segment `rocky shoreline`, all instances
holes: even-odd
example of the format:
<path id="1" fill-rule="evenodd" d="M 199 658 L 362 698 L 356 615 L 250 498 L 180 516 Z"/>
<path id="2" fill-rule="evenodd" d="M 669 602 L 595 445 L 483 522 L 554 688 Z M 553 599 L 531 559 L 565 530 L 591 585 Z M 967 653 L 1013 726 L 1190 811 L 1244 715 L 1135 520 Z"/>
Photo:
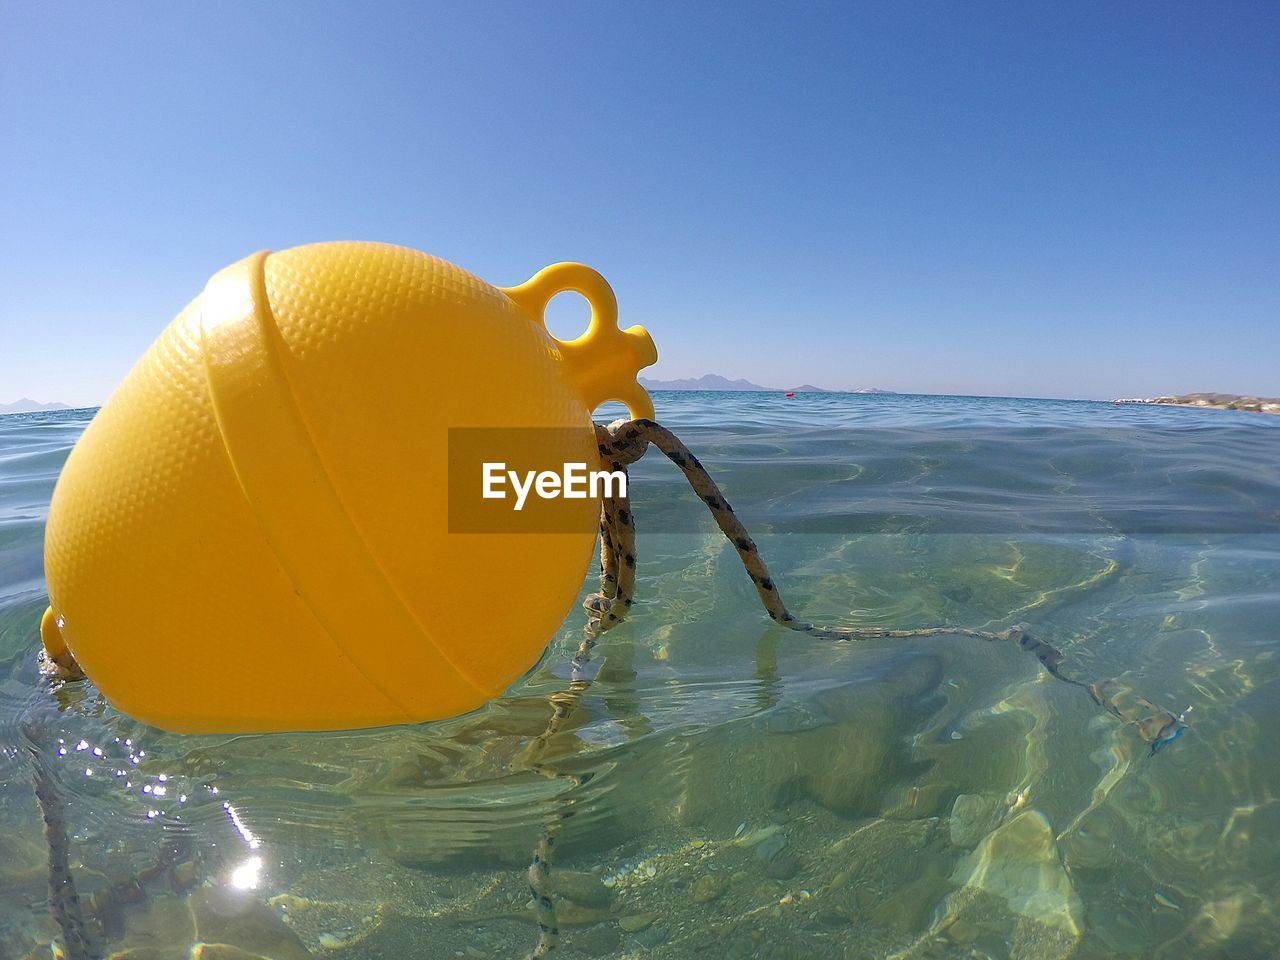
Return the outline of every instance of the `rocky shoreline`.
<path id="1" fill-rule="evenodd" d="M 1118 399 L 1112 402 L 1119 404 L 1152 404 L 1204 408 L 1236 410 L 1265 413 L 1280 414 L 1280 398 L 1263 398 L 1245 395 L 1214 393 L 1192 393 L 1190 394 L 1149 398 L 1136 398 Z"/>

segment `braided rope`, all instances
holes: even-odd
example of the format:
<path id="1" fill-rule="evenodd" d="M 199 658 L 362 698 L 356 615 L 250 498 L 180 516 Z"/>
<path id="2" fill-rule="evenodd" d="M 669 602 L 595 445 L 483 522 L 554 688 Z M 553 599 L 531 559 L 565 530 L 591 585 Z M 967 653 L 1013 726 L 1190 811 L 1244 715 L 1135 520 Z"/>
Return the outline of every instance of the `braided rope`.
<path id="1" fill-rule="evenodd" d="M 571 790 L 589 781 L 590 774 L 575 775 L 560 772 L 543 761 L 551 741 L 565 726 L 590 684 L 586 671 L 596 641 L 601 634 L 622 619 L 634 596 L 636 559 L 629 498 L 621 493 L 602 501 L 600 516 L 600 590 L 583 601 L 589 617 L 583 636 L 573 660 L 569 687 L 551 696 L 552 715 L 544 732 L 531 743 L 525 753 L 523 765 L 531 771 L 548 778 L 568 781 Z M 576 799 L 571 793 L 557 799 L 558 807 L 546 823 L 535 849 L 527 875 L 539 932 L 537 943 L 529 955 L 530 960 L 542 960 L 554 950 L 559 940 L 559 930 L 550 881 L 553 851 L 565 821 L 573 815 Z M 625 473 L 630 460 L 611 459 L 609 468 Z M 604 428 L 596 425 L 598 440 Z"/>
<path id="2" fill-rule="evenodd" d="M 1075 679 L 1064 671 L 1065 658 L 1060 650 L 1017 625 L 998 632 L 954 627 L 895 629 L 875 627 L 825 627 L 796 619 L 789 611 L 753 539 L 703 465 L 672 432 L 647 418 L 594 426 L 599 452 L 607 469 L 624 472 L 653 445 L 681 470 L 693 491 L 706 504 L 717 525 L 735 549 L 768 615 L 779 625 L 810 636 L 838 642 L 944 636 L 958 636 L 993 641 L 1010 641 L 1035 656 L 1053 678 L 1086 689 L 1096 703 L 1136 729 L 1153 753 L 1180 735 L 1186 726 L 1180 718 L 1135 694 L 1116 679 L 1094 682 Z M 614 495 L 602 500 L 600 520 L 600 590 L 584 600 L 588 621 L 574 661 L 569 689 L 551 696 L 552 714 L 545 732 L 532 742 L 526 754 L 527 768 L 549 778 L 566 779 L 575 787 L 588 781 L 589 776 L 561 774 L 542 759 L 549 741 L 563 728 L 590 683 L 584 670 L 598 636 L 622 620 L 633 603 L 636 571 L 635 526 L 628 497 Z M 528 874 L 540 934 L 528 960 L 542 960 L 557 947 L 559 934 L 550 881 L 553 848 L 574 803 L 571 795 L 561 798 L 537 845 Z"/>
<path id="3" fill-rule="evenodd" d="M 91 939 L 81 902 L 70 867 L 70 840 L 64 813 L 65 802 L 52 776 L 34 747 L 29 747 L 34 791 L 42 815 L 48 856 L 48 886 L 52 913 L 61 932 L 66 960 L 98 960 L 102 956 Z"/>
<path id="4" fill-rule="evenodd" d="M 62 936 L 64 960 L 101 960 L 106 941 L 112 938 L 113 922 L 123 922 L 123 910 L 144 904 L 148 897 L 148 886 L 162 879 L 168 879 L 170 889 L 180 893 L 194 882 L 179 879 L 175 871 L 182 864 L 199 857 L 190 836 L 179 824 L 163 820 L 164 841 L 154 862 L 136 873 L 100 888 L 87 897 L 80 897 L 71 867 L 71 834 L 66 815 L 68 803 L 38 745 L 45 737 L 44 728 L 36 721 L 28 718 L 21 723 L 32 774 L 33 789 L 42 818 L 48 859 L 47 879 L 51 912 Z M 73 670 L 79 671 L 74 659 L 70 659 Z"/>

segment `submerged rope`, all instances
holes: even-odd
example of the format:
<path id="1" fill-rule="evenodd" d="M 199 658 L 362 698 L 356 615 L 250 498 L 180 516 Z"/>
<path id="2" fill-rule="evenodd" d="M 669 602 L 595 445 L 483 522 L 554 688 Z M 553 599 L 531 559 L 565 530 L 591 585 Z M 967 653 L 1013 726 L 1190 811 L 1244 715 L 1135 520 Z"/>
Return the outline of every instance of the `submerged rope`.
<path id="1" fill-rule="evenodd" d="M 48 855 L 48 880 L 51 911 L 61 933 L 66 960 L 100 960 L 101 955 L 91 939 L 81 902 L 70 867 L 70 840 L 64 813 L 66 803 L 51 773 L 32 744 L 28 744 L 28 752 L 31 763 L 34 791 L 42 816 Z"/>
<path id="2" fill-rule="evenodd" d="M 80 896 L 71 867 L 71 834 L 66 817 L 68 802 L 38 745 L 44 738 L 44 730 L 37 721 L 27 720 L 21 726 L 32 776 L 33 789 L 44 825 L 43 831 L 48 855 L 47 879 L 51 912 L 61 934 L 64 960 L 101 960 L 105 943 L 123 928 L 125 910 L 143 905 L 148 897 L 148 886 L 164 878 L 173 892 L 183 892 L 196 882 L 194 870 L 189 878 L 180 878 L 176 869 L 185 862 L 197 860 L 198 854 L 185 827 L 165 820 L 162 824 L 164 838 L 155 861 L 137 873 L 103 886 L 87 897 Z M 70 659 L 73 672 L 78 672 L 78 666 Z"/>
<path id="3" fill-rule="evenodd" d="M 1058 680 L 1085 689 L 1095 702 L 1136 730 L 1153 753 L 1180 736 L 1187 726 L 1179 717 L 1131 691 L 1117 679 L 1086 681 L 1071 676 L 1064 670 L 1065 658 L 1058 648 L 1028 633 L 1021 625 L 997 631 L 952 627 L 893 629 L 877 627 L 826 627 L 799 620 L 789 611 L 753 539 L 703 465 L 672 432 L 647 418 L 594 426 L 600 455 L 607 469 L 624 473 L 653 445 L 681 470 L 692 489 L 709 509 L 717 525 L 735 549 L 768 615 L 781 626 L 810 636 L 838 642 L 958 635 L 990 641 L 1010 641 L 1036 657 L 1048 673 Z M 524 756 L 527 769 L 549 778 L 566 780 L 574 787 L 588 782 L 589 775 L 562 774 L 543 761 L 549 742 L 561 731 L 590 684 L 584 670 L 599 635 L 619 623 L 633 604 L 637 563 L 635 526 L 629 498 L 617 494 L 603 498 L 600 516 L 600 590 L 584 599 L 588 622 L 574 660 L 570 686 L 551 696 L 552 715 L 544 732 L 531 743 Z M 558 800 L 558 808 L 547 821 L 527 874 L 540 933 L 529 960 L 545 958 L 558 944 L 559 933 L 550 879 L 554 846 L 575 803 L 571 794 Z"/>

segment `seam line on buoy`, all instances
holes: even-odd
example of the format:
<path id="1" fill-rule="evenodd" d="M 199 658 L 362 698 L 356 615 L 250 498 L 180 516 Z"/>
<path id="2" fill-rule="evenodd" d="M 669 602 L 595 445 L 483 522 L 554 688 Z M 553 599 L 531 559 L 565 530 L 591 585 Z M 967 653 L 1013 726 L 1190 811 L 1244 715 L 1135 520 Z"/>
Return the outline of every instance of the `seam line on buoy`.
<path id="1" fill-rule="evenodd" d="M 289 365 L 285 358 L 287 346 L 277 324 L 266 288 L 265 258 L 258 279 L 261 285 L 262 306 L 269 323 L 265 335 L 283 383 L 298 415 L 298 422 L 313 452 L 331 492 L 352 532 L 362 548 L 362 557 L 377 575 L 378 580 L 386 593 L 393 599 L 397 609 L 412 625 L 424 643 L 430 644 L 439 656 L 462 679 L 486 700 L 491 699 L 496 693 L 482 685 L 456 662 L 442 646 L 435 642 L 431 632 L 413 610 L 383 565 L 349 510 L 322 452 L 315 439 L 294 383 L 289 374 Z M 338 639 L 339 646 L 346 652 L 345 645 Z"/>
<path id="2" fill-rule="evenodd" d="M 315 443 L 282 357 L 283 341 L 267 296 L 264 253 L 250 264 L 238 265 L 240 277 L 222 282 L 243 284 L 247 302 L 236 305 L 247 341 L 238 343 L 235 332 L 226 333 L 230 346 L 243 352 L 260 354 L 257 364 L 234 363 L 216 368 L 208 349 L 210 324 L 201 323 L 206 369 L 221 434 L 240 486 L 271 548 L 302 601 L 348 661 L 400 713 L 402 722 L 414 722 L 422 714 L 364 665 L 375 655 L 358 656 L 342 639 L 363 626 L 362 637 L 379 637 L 373 614 L 381 613 L 385 629 L 426 646 L 426 666 L 449 670 L 483 699 L 491 696 L 445 654 L 392 585 L 344 503 Z M 340 604 L 325 604 L 327 594 L 344 590 L 365 593 L 371 619 L 367 626 L 341 622 L 363 619 Z M 243 393 L 249 394 L 245 409 L 253 414 L 252 427 L 243 416 L 232 416 Z M 270 473 L 273 465 L 288 479 L 283 498 Z M 322 557 L 308 556 L 301 542 L 314 534 L 320 537 L 314 548 Z M 325 562 L 330 556 L 344 558 L 346 576 Z"/>

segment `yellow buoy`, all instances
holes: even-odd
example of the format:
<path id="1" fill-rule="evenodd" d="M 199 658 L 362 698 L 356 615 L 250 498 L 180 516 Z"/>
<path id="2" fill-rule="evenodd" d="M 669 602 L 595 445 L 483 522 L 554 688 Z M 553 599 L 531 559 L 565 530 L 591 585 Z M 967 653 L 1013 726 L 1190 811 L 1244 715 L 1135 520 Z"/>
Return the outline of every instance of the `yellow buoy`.
<path id="1" fill-rule="evenodd" d="M 633 417 L 653 417 L 651 402 L 634 377 L 657 353 L 643 327 L 618 330 L 614 294 L 598 273 L 580 264 L 555 264 L 515 288 L 499 289 L 444 261 L 394 245 L 343 242 L 256 254 L 222 270 L 164 331 L 93 420 L 69 456 L 54 492 L 46 530 L 45 565 L 51 603 L 40 630 L 50 656 L 67 650 L 115 707 L 150 724 L 182 733 L 337 729 L 444 718 L 474 709 L 509 686 L 535 663 L 581 588 L 597 528 L 598 500 L 563 500 L 555 524 L 523 528 L 461 523 L 449 493 L 482 481 L 450 474 L 452 441 L 463 434 L 481 458 L 485 439 L 527 434 L 546 462 L 599 464 L 590 411 L 606 400 L 622 401 Z M 564 343 L 548 334 L 541 316 L 549 298 L 564 290 L 579 291 L 593 308 L 588 330 Z"/>

